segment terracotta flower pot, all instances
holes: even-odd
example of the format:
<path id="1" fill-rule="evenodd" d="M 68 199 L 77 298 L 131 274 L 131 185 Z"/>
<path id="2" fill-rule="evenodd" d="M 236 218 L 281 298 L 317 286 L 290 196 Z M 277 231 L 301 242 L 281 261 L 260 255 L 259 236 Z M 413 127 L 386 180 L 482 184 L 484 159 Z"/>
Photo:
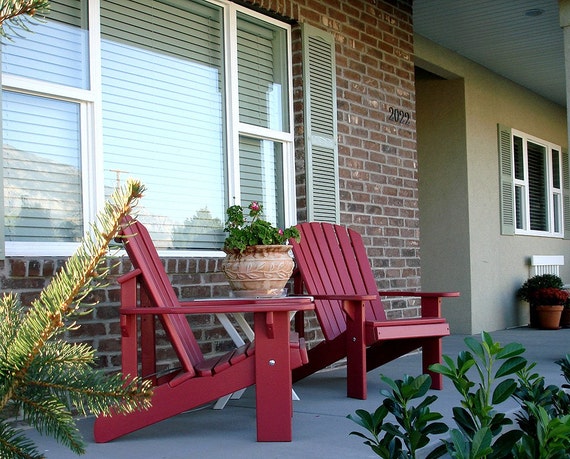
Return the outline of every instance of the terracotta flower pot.
<path id="1" fill-rule="evenodd" d="M 540 306 L 536 306 L 536 312 L 538 323 L 539 328 L 544 329 L 548 329 L 552 330 L 560 328 L 560 320 L 564 306 L 538 305 Z"/>
<path id="2" fill-rule="evenodd" d="M 222 264 L 222 270 L 226 276 L 233 292 L 236 296 L 251 297 L 262 297 L 281 296 L 285 294 L 284 288 L 293 272 L 294 263 L 291 253 L 291 247 L 287 245 L 258 245 L 248 247 L 242 254 L 238 251 L 226 251 L 226 256 Z"/>
<path id="3" fill-rule="evenodd" d="M 563 328 L 570 328 L 570 309 L 569 307 L 565 307 L 562 313 L 561 317 L 560 326 Z"/>

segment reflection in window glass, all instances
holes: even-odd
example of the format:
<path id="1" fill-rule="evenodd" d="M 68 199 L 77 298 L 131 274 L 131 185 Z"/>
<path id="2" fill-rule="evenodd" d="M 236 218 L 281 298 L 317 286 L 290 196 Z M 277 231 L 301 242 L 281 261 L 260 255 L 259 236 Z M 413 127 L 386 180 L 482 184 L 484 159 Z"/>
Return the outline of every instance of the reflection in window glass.
<path id="1" fill-rule="evenodd" d="M 31 25 L 32 33 L 14 35 L 10 41 L 4 41 L 2 48 L 2 71 L 5 73 L 83 89 L 89 89 L 87 10 L 87 0 L 55 0 L 50 2 L 50 12 L 44 22 L 38 22 Z"/>
<path id="2" fill-rule="evenodd" d="M 516 229 L 524 229 L 524 223 L 525 217 L 523 213 L 524 209 L 523 203 L 525 202 L 524 195 L 524 191 L 523 187 L 519 186 L 515 186 L 515 201 L 516 209 L 515 207 L 516 225 Z"/>
<path id="3" fill-rule="evenodd" d="M 544 231 L 548 231 L 547 210 L 547 206 L 546 157 L 546 147 L 529 141 L 527 143 L 528 169 L 529 181 L 528 179 L 530 228 L 531 230 Z"/>
<path id="4" fill-rule="evenodd" d="M 553 187 L 557 189 L 561 189 L 560 156 L 560 152 L 554 149 L 552 151 L 552 161 Z"/>
<path id="5" fill-rule="evenodd" d="M 283 215 L 283 203 L 282 162 L 283 149 L 281 143 L 241 136 L 240 141 L 240 178 L 242 205 L 247 205 L 252 201 L 257 201 L 263 204 L 264 219 L 283 227 L 283 221 L 277 217 Z"/>
<path id="6" fill-rule="evenodd" d="M 238 57 L 238 82 L 239 90 L 240 122 L 281 131 L 288 131 L 288 104 L 286 63 L 287 59 L 285 45 L 286 41 L 284 30 L 242 14 L 238 14 L 237 33 Z"/>
<path id="7" fill-rule="evenodd" d="M 525 180 L 524 169 L 524 162 L 523 139 L 514 135 L 513 139 L 514 157 L 514 165 L 515 179 L 520 180 Z"/>
<path id="8" fill-rule="evenodd" d="M 4 91 L 3 96 L 3 135 L 5 220 L 6 241 L 77 242 L 83 234 L 82 217 L 79 112 L 79 104 Z"/>
<path id="9" fill-rule="evenodd" d="M 160 249 L 207 248 L 220 247 L 224 237 L 222 230 L 225 217 L 225 153 L 223 95 L 223 62 L 222 13 L 220 8 L 199 1 L 153 2 L 148 8 L 104 0 L 101 5 L 104 159 L 106 193 L 127 177 L 136 177 L 144 182 L 148 190 L 138 209 L 141 220 L 147 225 L 156 244 Z M 135 23 L 143 33 L 124 34 L 127 24 Z"/>

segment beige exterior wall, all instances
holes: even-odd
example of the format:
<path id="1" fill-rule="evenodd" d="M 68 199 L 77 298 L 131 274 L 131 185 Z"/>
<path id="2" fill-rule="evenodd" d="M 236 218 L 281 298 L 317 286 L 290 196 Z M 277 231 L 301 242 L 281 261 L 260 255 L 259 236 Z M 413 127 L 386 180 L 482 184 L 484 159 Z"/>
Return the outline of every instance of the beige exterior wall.
<path id="1" fill-rule="evenodd" d="M 528 306 L 515 300 L 515 291 L 529 275 L 528 257 L 539 254 L 566 255 L 566 264 L 560 273 L 563 280 L 570 283 L 570 240 L 524 236 L 502 236 L 500 230 L 499 186 L 497 124 L 503 124 L 567 148 L 568 142 L 566 110 L 458 55 L 416 35 L 415 40 L 416 65 L 448 79 L 417 80 L 417 106 L 420 213 L 422 290 L 458 289 L 462 294 L 461 300 L 445 306 L 444 313 L 450 320 L 453 333 L 477 333 L 528 324 Z"/>

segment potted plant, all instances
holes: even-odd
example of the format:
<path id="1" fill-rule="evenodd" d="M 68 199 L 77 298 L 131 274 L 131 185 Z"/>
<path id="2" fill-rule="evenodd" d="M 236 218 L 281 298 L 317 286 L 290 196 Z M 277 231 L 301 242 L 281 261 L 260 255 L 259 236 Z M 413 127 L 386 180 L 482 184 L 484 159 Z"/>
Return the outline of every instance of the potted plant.
<path id="1" fill-rule="evenodd" d="M 245 208 L 239 205 L 230 206 L 226 211 L 227 217 L 224 230 L 228 233 L 224 243 L 225 258 L 222 264 L 222 270 L 228 279 L 233 292 L 237 296 L 256 296 L 263 297 L 284 295 L 284 288 L 292 273 L 294 264 L 287 242 L 290 238 L 300 241 L 300 232 L 294 227 L 282 229 L 261 218 L 263 207 L 261 203 L 253 201 Z"/>
<path id="2" fill-rule="evenodd" d="M 539 289 L 531 293 L 531 300 L 535 307 L 538 324 L 542 329 L 556 329 L 560 328 L 560 320 L 564 307 L 569 295 L 568 291 L 559 288 L 551 287 Z"/>
<path id="3" fill-rule="evenodd" d="M 560 326 L 563 328 L 570 328 L 570 298 L 565 302 L 561 317 Z"/>
<path id="4" fill-rule="evenodd" d="M 537 327 L 538 323 L 536 309 L 535 295 L 538 290 L 548 288 L 553 288 L 561 290 L 563 289 L 563 284 L 562 280 L 559 276 L 551 274 L 540 274 L 532 277 L 526 280 L 517 292 L 517 299 L 529 302 L 530 312 L 530 327 Z"/>

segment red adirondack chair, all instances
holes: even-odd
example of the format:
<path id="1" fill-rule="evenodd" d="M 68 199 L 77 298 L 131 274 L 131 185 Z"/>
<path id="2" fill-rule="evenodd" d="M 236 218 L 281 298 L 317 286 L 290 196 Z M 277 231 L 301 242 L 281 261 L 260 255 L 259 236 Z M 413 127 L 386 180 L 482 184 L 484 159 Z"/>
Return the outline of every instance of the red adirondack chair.
<path id="1" fill-rule="evenodd" d="M 367 399 L 366 372 L 419 348 L 423 350 L 423 371 L 432 374 L 432 388 L 442 389 L 442 376 L 428 370 L 429 365 L 441 361 L 441 338 L 450 334 L 449 325 L 441 315 L 440 309 L 442 297 L 459 297 L 459 292 L 439 293 L 403 292 L 399 291 L 379 292 L 374 277 L 361 236 L 356 232 L 341 226 L 327 223 L 304 223 L 297 226 L 301 234 L 301 243 L 291 240 L 298 270 L 295 288 L 297 293 L 305 291 L 314 297 L 316 312 L 325 340 L 309 350 L 309 364 L 293 371 L 293 379 L 298 380 L 347 357 L 347 395 L 354 398 Z M 397 320 L 387 320 L 380 296 L 415 296 L 421 298 L 421 318 Z M 296 323 L 297 330 L 303 335 L 303 316 L 298 312 Z"/>
<path id="2" fill-rule="evenodd" d="M 129 218 L 124 223 L 122 231 L 125 247 L 134 269 L 118 279 L 121 286 L 120 324 L 122 335 L 122 371 L 125 376 L 140 375 L 153 381 L 154 389 L 151 408 L 125 415 L 116 413 L 108 417 L 99 416 L 95 423 L 94 434 L 96 442 L 106 442 L 237 391 L 256 383 L 257 441 L 291 441 L 292 404 L 291 399 L 291 369 L 308 362 L 304 340 L 290 330 L 289 311 L 313 309 L 311 298 L 293 298 L 262 300 L 228 299 L 179 302 L 168 278 L 147 230 L 142 224 Z M 220 357 L 205 359 L 184 314 L 211 314 L 253 312 L 255 340 Z M 157 316 L 179 359 L 179 368 L 162 376 L 157 375 L 155 325 Z"/>

